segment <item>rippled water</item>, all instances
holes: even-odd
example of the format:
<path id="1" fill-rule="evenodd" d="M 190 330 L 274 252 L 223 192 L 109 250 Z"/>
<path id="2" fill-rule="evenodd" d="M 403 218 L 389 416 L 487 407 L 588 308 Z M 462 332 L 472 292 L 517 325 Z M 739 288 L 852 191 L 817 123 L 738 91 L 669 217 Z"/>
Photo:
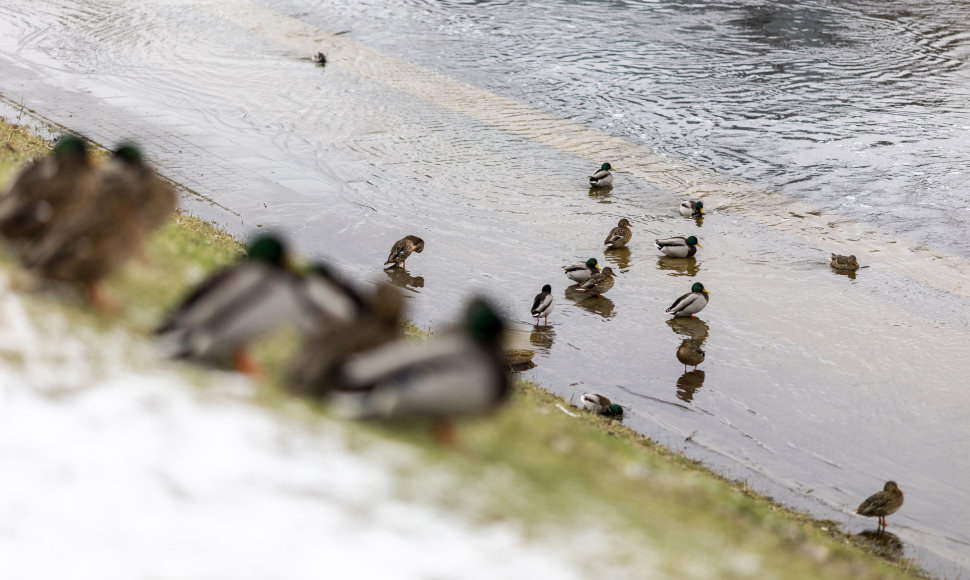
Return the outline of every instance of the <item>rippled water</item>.
<path id="1" fill-rule="evenodd" d="M 967 194 L 960 188 L 970 152 L 962 133 L 967 123 L 966 18 L 961 4 L 844 3 L 418 2 L 217 1 L 208 3 L 62 0 L 0 7 L 0 93 L 46 116 L 108 144 L 126 136 L 139 136 L 163 171 L 194 190 L 187 205 L 243 234 L 258 226 L 284 228 L 307 254 L 329 257 L 356 280 L 389 279 L 409 289 L 412 316 L 421 326 L 446 324 L 473 290 L 488 293 L 518 322 L 514 340 L 539 351 L 529 376 L 574 400 L 587 391 L 600 391 L 628 407 L 626 423 L 792 504 L 860 531 L 873 525 L 848 514 L 887 479 L 899 481 L 907 503 L 890 521 L 906 552 L 942 574 L 970 570 L 970 538 L 965 525 L 970 469 L 970 410 L 965 393 L 968 372 Z M 594 256 L 619 271 L 615 289 L 592 300 L 569 288 L 559 266 Z M 711 290 L 711 304 L 697 320 L 669 321 L 663 310 L 696 279 Z M 379 270 L 392 242 L 408 232 L 425 238 L 428 249 L 408 261 L 408 272 Z M 693 261 L 659 258 L 651 240 L 679 233 L 695 233 L 704 247 Z M 531 326 L 526 310 L 544 282 L 552 284 L 558 305 L 548 328 Z M 615 154 L 626 161 L 612 191 L 588 191 L 585 176 Z M 711 212 L 699 223 L 676 215 L 677 204 L 701 179 Z M 602 254 L 600 242 L 619 217 L 631 218 L 634 236 L 628 251 Z M 686 373 L 673 354 L 684 336 L 702 341 L 708 357 L 698 370 Z M 867 267 L 851 278 L 828 270 L 828 252 L 856 253 Z M 318 44 L 328 51 L 330 65 L 320 69 L 306 59 Z"/>

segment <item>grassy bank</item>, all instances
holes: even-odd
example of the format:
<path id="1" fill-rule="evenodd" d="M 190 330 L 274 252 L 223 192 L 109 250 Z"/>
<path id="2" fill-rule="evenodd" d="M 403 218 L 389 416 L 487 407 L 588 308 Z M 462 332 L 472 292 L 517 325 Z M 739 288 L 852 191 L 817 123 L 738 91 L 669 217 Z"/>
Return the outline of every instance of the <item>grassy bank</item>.
<path id="1" fill-rule="evenodd" d="M 614 421 L 573 410 L 565 401 L 532 384 L 518 380 L 510 404 L 494 416 L 464 423 L 459 428 L 459 450 L 436 447 L 425 424 L 368 425 L 336 424 L 354 447 L 366 456 L 392 443 L 401 453 L 379 459 L 395 464 L 401 495 L 433 504 L 477 522 L 508 521 L 535 537 L 570 537 L 585 553 L 573 556 L 598 577 L 660 577 L 751 577 L 898 578 L 921 577 L 911 563 L 886 561 L 838 529 L 838 523 L 817 521 L 785 509 L 736 482 L 727 481 L 693 462 L 662 448 Z M 180 213 L 149 239 L 145 262 L 133 262 L 111 279 L 106 289 L 122 306 L 117 316 L 107 317 L 94 311 L 75 295 L 40 291 L 7 254 L 0 265 L 11 272 L 18 292 L 26 294 L 33 307 L 62 313 L 71 324 L 99 329 L 119 328 L 143 337 L 188 287 L 214 269 L 236 260 L 243 250 L 239 242 L 202 221 Z M 282 388 L 282 372 L 296 342 L 287 333 L 261 344 L 256 352 L 269 369 L 253 400 L 291 421 L 335 426 L 324 407 L 288 396 Z M 46 154 L 48 145 L 21 129 L 0 123 L 0 185 L 31 157 Z M 186 374 L 201 373 L 186 366 Z"/>

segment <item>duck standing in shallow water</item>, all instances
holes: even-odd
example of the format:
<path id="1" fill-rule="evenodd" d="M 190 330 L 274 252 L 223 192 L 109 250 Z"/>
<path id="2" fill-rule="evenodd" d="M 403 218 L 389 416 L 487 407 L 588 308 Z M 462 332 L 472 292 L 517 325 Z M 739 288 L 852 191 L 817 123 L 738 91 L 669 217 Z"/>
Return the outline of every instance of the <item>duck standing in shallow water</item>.
<path id="1" fill-rule="evenodd" d="M 884 527 L 887 525 L 885 517 L 894 514 L 903 504 L 905 496 L 894 481 L 887 481 L 884 486 L 884 489 L 872 495 L 862 502 L 856 511 L 857 514 L 869 517 L 878 517 L 878 527 Z"/>
<path id="2" fill-rule="evenodd" d="M 589 258 L 585 263 L 581 263 L 565 266 L 563 268 L 567 277 L 575 282 L 580 284 L 586 282 L 594 275 L 599 273 L 600 271 L 596 258 Z"/>
<path id="3" fill-rule="evenodd" d="M 614 178 L 613 174 L 611 172 L 612 168 L 611 164 L 607 162 L 602 164 L 600 169 L 592 174 L 589 178 L 589 184 L 593 187 L 606 187 L 612 185 Z"/>
<path id="4" fill-rule="evenodd" d="M 551 285 L 547 284 L 542 287 L 541 292 L 534 297 L 531 312 L 532 317 L 536 318 L 536 322 L 537 326 L 540 317 L 545 318 L 546 325 L 548 325 L 548 315 L 553 311 L 554 305 L 554 300 L 551 294 Z"/>
<path id="5" fill-rule="evenodd" d="M 680 258 L 693 257 L 696 253 L 698 247 L 702 247 L 695 236 L 684 237 L 682 236 L 677 236 L 664 239 L 657 239 L 655 242 L 657 249 L 667 256 Z"/>
<path id="6" fill-rule="evenodd" d="M 409 235 L 394 243 L 383 268 L 386 269 L 397 266 L 406 267 L 406 260 L 413 252 L 422 253 L 425 243 L 421 238 L 413 235 Z"/>
<path id="7" fill-rule="evenodd" d="M 685 367 L 684 371 L 686 374 L 688 365 L 694 366 L 694 370 L 697 370 L 697 365 L 701 364 L 705 359 L 705 352 L 690 339 L 684 339 L 676 352 L 676 357 Z"/>
<path id="8" fill-rule="evenodd" d="M 681 203 L 679 210 L 681 216 L 688 217 L 700 217 L 704 215 L 703 203 L 702 201 L 686 200 Z"/>
<path id="9" fill-rule="evenodd" d="M 604 241 L 605 249 L 615 249 L 625 247 L 632 237 L 632 233 L 628 219 L 624 218 L 619 220 L 617 226 L 612 229 Z"/>
<path id="10" fill-rule="evenodd" d="M 847 271 L 854 271 L 860 268 L 855 255 L 851 255 L 847 256 L 843 255 L 839 255 L 832 253 L 830 259 L 830 265 L 833 269 Z"/>
<path id="11" fill-rule="evenodd" d="M 611 289 L 614 285 L 614 273 L 611 267 L 605 267 L 601 272 L 593 276 L 584 283 L 580 285 L 580 289 L 584 290 L 588 293 L 597 296 L 599 296 Z"/>
<path id="12" fill-rule="evenodd" d="M 321 52 L 319 51 L 315 53 L 311 59 L 312 61 L 322 67 L 326 65 L 327 61 L 326 56 Z"/>
<path id="13" fill-rule="evenodd" d="M 586 393 L 581 396 L 581 401 L 585 409 L 604 416 L 618 417 L 623 415 L 623 408 L 619 405 L 613 403 L 606 397 L 599 394 Z"/>
<path id="14" fill-rule="evenodd" d="M 231 363 L 237 371 L 257 376 L 261 370 L 249 356 L 246 347 L 253 341 L 288 323 L 299 324 L 306 314 L 294 288 L 301 281 L 289 268 L 287 250 L 280 239 L 271 235 L 263 235 L 254 239 L 249 245 L 246 259 L 240 263 L 226 268 L 210 276 L 188 294 L 155 331 L 159 338 L 173 346 L 171 356 L 220 364 Z"/>
<path id="15" fill-rule="evenodd" d="M 679 297 L 665 312 L 673 314 L 676 317 L 690 317 L 704 309 L 707 305 L 709 300 L 709 293 L 700 282 L 695 282 L 692 287 L 690 292 Z"/>

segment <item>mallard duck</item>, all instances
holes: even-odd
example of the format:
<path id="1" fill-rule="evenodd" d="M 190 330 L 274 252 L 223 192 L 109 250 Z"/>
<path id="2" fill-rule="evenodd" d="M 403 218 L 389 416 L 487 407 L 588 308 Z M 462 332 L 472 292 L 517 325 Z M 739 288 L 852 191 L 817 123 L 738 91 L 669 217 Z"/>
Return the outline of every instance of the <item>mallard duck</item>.
<path id="1" fill-rule="evenodd" d="M 346 320 L 342 320 L 330 326 L 328 330 L 308 337 L 292 365 L 289 376 L 289 383 L 293 391 L 320 398 L 339 386 L 337 374 L 341 364 L 351 356 L 371 350 L 403 337 L 402 320 L 404 309 L 404 301 L 398 289 L 387 283 L 379 284 L 372 297 L 361 304 L 358 315 Z"/>
<path id="2" fill-rule="evenodd" d="M 904 499 L 904 495 L 897 485 L 895 481 L 887 481 L 884 486 L 883 490 L 872 495 L 862 502 L 856 511 L 857 514 L 869 517 L 878 517 L 878 525 L 882 527 L 886 526 L 886 516 L 893 514 L 903 505 Z"/>
<path id="3" fill-rule="evenodd" d="M 502 404 L 509 394 L 511 386 L 510 368 L 500 344 L 504 323 L 493 308 L 482 299 L 474 299 L 467 308 L 463 324 L 452 330 L 436 334 L 426 341 L 399 340 L 347 359 L 337 373 L 339 389 L 356 392 L 337 397 L 335 403 L 339 413 L 356 418 L 394 418 L 427 417 L 437 419 L 435 429 L 438 440 L 450 438 L 450 419 L 486 413 Z"/>
<path id="4" fill-rule="evenodd" d="M 584 263 L 579 263 L 571 265 L 563 266 L 566 276 L 570 279 L 580 284 L 589 280 L 591 276 L 599 273 L 600 271 L 596 258 L 590 258 Z"/>
<path id="5" fill-rule="evenodd" d="M 325 66 L 327 62 L 326 56 L 322 52 L 318 51 L 313 56 L 311 59 L 313 62 L 318 64 L 321 66 Z"/>
<path id="6" fill-rule="evenodd" d="M 615 249 L 624 247 L 630 240 L 632 236 L 632 232 L 630 229 L 630 222 L 625 218 L 619 220 L 617 226 L 612 229 L 604 240 L 604 244 L 607 249 Z"/>
<path id="7" fill-rule="evenodd" d="M 694 366 L 694 370 L 697 370 L 697 366 L 705 360 L 705 352 L 690 339 L 684 339 L 676 352 L 676 356 L 679 362 L 685 365 L 684 371 L 686 374 L 688 365 Z"/>
<path id="8" fill-rule="evenodd" d="M 86 200 L 79 199 L 70 205 L 72 213 L 51 226 L 43 237 L 24 253 L 23 262 L 28 268 L 45 279 L 81 285 L 87 292 L 92 303 L 101 310 L 112 310 L 113 304 L 101 291 L 100 282 L 136 253 L 145 235 L 158 215 L 144 212 L 154 212 L 165 203 L 150 199 L 145 189 L 145 175 L 133 165 L 132 158 L 124 154 L 112 156 L 106 164 L 97 170 L 94 191 Z"/>
<path id="9" fill-rule="evenodd" d="M 581 400 L 584 408 L 595 413 L 607 416 L 622 416 L 624 411 L 621 406 L 613 403 L 604 395 L 587 393 L 582 395 Z"/>
<path id="10" fill-rule="evenodd" d="M 542 287 L 541 292 L 534 297 L 531 312 L 532 317 L 536 318 L 536 325 L 540 317 L 544 317 L 547 325 L 548 323 L 548 315 L 554 310 L 554 300 L 551 294 L 551 285 L 547 284 Z"/>
<path id="11" fill-rule="evenodd" d="M 279 238 L 273 235 L 261 235 L 250 241 L 246 258 L 242 262 L 215 273 L 194 288 L 167 317 L 155 331 L 159 338 L 173 346 L 171 356 L 179 358 L 188 358 L 220 364 L 230 361 L 237 370 L 249 374 L 259 374 L 259 367 L 249 358 L 246 348 L 248 344 L 285 324 L 298 324 L 305 312 L 294 288 L 301 280 L 289 269 L 287 249 Z"/>
<path id="12" fill-rule="evenodd" d="M 855 255 L 844 256 L 832 253 L 830 260 L 830 266 L 837 270 L 843 270 L 852 271 L 856 270 L 860 267 Z"/>
<path id="13" fill-rule="evenodd" d="M 611 172 L 612 168 L 611 164 L 607 162 L 602 164 L 599 170 L 593 173 L 589 178 L 590 185 L 594 187 L 604 187 L 612 185 L 614 178 L 613 174 Z"/>
<path id="14" fill-rule="evenodd" d="M 704 287 L 702 283 L 695 282 L 692 287 L 690 292 L 679 297 L 665 312 L 673 314 L 676 317 L 685 317 L 692 316 L 702 310 L 707 306 L 709 299 L 709 293 Z"/>
<path id="15" fill-rule="evenodd" d="M 698 217 L 704 215 L 703 203 L 702 201 L 686 200 L 681 203 L 679 210 L 680 215 L 687 217 Z"/>
<path id="16" fill-rule="evenodd" d="M 318 334 L 328 331 L 332 326 L 352 322 L 365 306 L 363 298 L 355 288 L 339 278 L 328 264 L 321 262 L 315 262 L 307 270 L 301 281 L 295 288 L 297 298 L 305 312 L 300 327 L 309 334 Z"/>
<path id="17" fill-rule="evenodd" d="M 414 252 L 421 253 L 424 248 L 424 241 L 419 237 L 413 235 L 409 235 L 395 242 L 384 265 L 384 269 L 399 266 L 406 267 L 406 259 Z"/>
<path id="18" fill-rule="evenodd" d="M 73 218 L 94 196 L 98 180 L 97 173 L 89 158 L 86 144 L 81 137 L 74 135 L 65 135 L 57 143 L 49 156 L 32 162 L 15 177 L 0 201 L 0 233 L 9 240 L 26 244 L 28 249 L 64 220 Z"/>
<path id="19" fill-rule="evenodd" d="M 145 232 L 149 231 L 160 225 L 175 211 L 177 204 L 177 196 L 169 183 L 159 177 L 155 170 L 146 164 L 139 148 L 132 143 L 123 143 L 112 152 L 112 160 L 120 171 L 127 172 L 131 185 L 137 192 L 139 214 L 145 223 Z"/>
<path id="20" fill-rule="evenodd" d="M 612 268 L 606 266 L 601 272 L 593 276 L 587 281 L 580 285 L 580 289 L 585 290 L 587 293 L 598 296 L 606 292 L 612 288 L 614 284 L 614 274 Z"/>
<path id="21" fill-rule="evenodd" d="M 682 236 L 677 236 L 664 239 L 657 239 L 655 242 L 657 249 L 667 256 L 679 258 L 691 257 L 695 255 L 698 247 L 702 247 L 695 236 L 684 237 Z"/>

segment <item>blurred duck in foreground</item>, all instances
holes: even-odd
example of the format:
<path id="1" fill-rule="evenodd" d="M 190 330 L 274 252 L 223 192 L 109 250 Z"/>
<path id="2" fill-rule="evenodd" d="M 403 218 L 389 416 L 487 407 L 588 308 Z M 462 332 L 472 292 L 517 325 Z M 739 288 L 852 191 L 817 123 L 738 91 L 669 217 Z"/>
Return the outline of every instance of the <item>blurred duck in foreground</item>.
<path id="1" fill-rule="evenodd" d="M 623 415 L 623 408 L 619 405 L 613 403 L 604 395 L 587 393 L 582 395 L 581 402 L 585 409 L 604 416 L 618 417 Z"/>
<path id="2" fill-rule="evenodd" d="M 111 309 L 112 304 L 100 289 L 100 282 L 136 253 L 146 235 L 168 217 L 176 207 L 175 192 L 144 163 L 140 152 L 134 145 L 126 144 L 115 150 L 108 162 L 98 170 L 93 194 L 78 190 L 75 195 L 86 195 L 89 199 L 71 204 L 71 213 L 51 223 L 43 238 L 25 252 L 24 264 L 41 277 L 49 280 L 78 284 L 85 288 L 93 304 L 103 310 Z"/>
<path id="3" fill-rule="evenodd" d="M 609 162 L 602 164 L 600 168 L 589 177 L 589 184 L 593 187 L 605 187 L 613 185 L 614 175 L 610 172 L 613 168 Z"/>
<path id="4" fill-rule="evenodd" d="M 625 247 L 632 237 L 632 233 L 628 219 L 624 218 L 619 220 L 618 225 L 611 230 L 604 241 L 605 249 L 616 249 Z"/>
<path id="5" fill-rule="evenodd" d="M 903 505 L 904 499 L 904 495 L 897 485 L 895 481 L 887 481 L 884 486 L 884 489 L 872 495 L 862 502 L 856 511 L 857 514 L 869 517 L 878 517 L 878 526 L 883 527 L 888 526 L 885 517 L 894 513 Z"/>
<path id="6" fill-rule="evenodd" d="M 304 276 L 301 284 L 295 285 L 298 300 L 306 315 L 300 320 L 300 327 L 308 335 L 318 335 L 328 331 L 334 326 L 346 324 L 354 320 L 366 306 L 363 299 L 354 287 L 339 278 L 330 266 L 322 262 L 313 263 Z"/>
<path id="7" fill-rule="evenodd" d="M 97 171 L 90 161 L 86 144 L 80 136 L 67 134 L 57 142 L 49 156 L 33 161 L 16 176 L 0 200 L 0 234 L 8 240 L 22 244 L 29 249 L 49 231 L 59 225 L 64 219 L 83 210 L 85 204 L 89 204 L 95 194 L 98 178 Z"/>
<path id="8" fill-rule="evenodd" d="M 705 360 L 705 352 L 691 339 L 684 339 L 676 352 L 676 356 L 680 363 L 685 364 L 684 371 L 686 374 L 688 365 L 694 366 L 694 370 L 697 370 L 697 366 Z"/>
<path id="9" fill-rule="evenodd" d="M 704 309 L 707 305 L 709 300 L 709 293 L 700 282 L 695 282 L 692 287 L 690 292 L 679 297 L 665 312 L 673 314 L 676 317 L 690 317 Z"/>
<path id="10" fill-rule="evenodd" d="M 592 276 L 599 273 L 600 270 L 596 258 L 589 258 L 585 263 L 581 263 L 565 266 L 563 268 L 567 277 L 577 283 L 582 283 L 587 281 Z"/>
<path id="11" fill-rule="evenodd" d="M 847 256 L 843 255 L 839 255 L 832 253 L 830 259 L 830 266 L 836 270 L 853 271 L 857 270 L 860 267 L 855 255 L 851 255 Z"/>
<path id="12" fill-rule="evenodd" d="M 551 294 L 551 285 L 547 284 L 542 287 L 541 292 L 534 297 L 531 312 L 532 317 L 536 318 L 536 324 L 538 325 L 539 318 L 545 318 L 546 325 L 548 325 L 548 315 L 553 311 L 554 305 L 554 300 Z"/>
<path id="13" fill-rule="evenodd" d="M 289 381 L 292 391 L 314 397 L 323 397 L 339 386 L 338 373 L 341 364 L 350 357 L 376 348 L 403 337 L 403 324 L 404 302 L 399 290 L 388 283 L 379 284 L 371 298 L 363 302 L 358 314 L 352 318 L 338 322 L 325 331 L 307 337 L 302 348 L 291 365 Z"/>
<path id="14" fill-rule="evenodd" d="M 605 267 L 600 273 L 596 274 L 580 285 L 580 289 L 585 291 L 589 294 L 599 296 L 611 289 L 614 285 L 614 273 L 611 267 Z"/>
<path id="15" fill-rule="evenodd" d="M 249 343 L 288 323 L 297 324 L 305 313 L 295 288 L 300 279 L 290 270 L 287 250 L 280 239 L 272 235 L 264 235 L 254 238 L 249 245 L 246 258 L 240 263 L 226 268 L 210 276 L 192 290 L 155 331 L 162 341 L 171 345 L 171 357 L 187 358 L 219 365 L 231 364 L 238 371 L 255 375 L 260 373 L 260 369 L 247 353 L 246 348 Z"/>
<path id="16" fill-rule="evenodd" d="M 702 201 L 686 200 L 680 204 L 679 211 L 680 215 L 687 217 L 701 217 L 704 213 L 704 206 Z"/>
<path id="17" fill-rule="evenodd" d="M 667 256 L 681 258 L 693 257 L 697 253 L 697 248 L 702 247 L 695 236 L 683 237 L 682 235 L 668 238 L 655 240 L 656 248 Z"/>
<path id="18" fill-rule="evenodd" d="M 486 413 L 498 407 L 508 397 L 511 386 L 510 368 L 500 344 L 504 323 L 489 304 L 481 299 L 475 299 L 467 307 L 464 321 L 459 327 L 434 335 L 426 341 L 398 340 L 347 359 L 337 372 L 337 386 L 340 390 L 353 391 L 336 397 L 335 406 L 342 415 L 360 419 L 431 418 L 435 420 L 435 436 L 442 442 L 453 441 L 450 419 Z"/>
<path id="19" fill-rule="evenodd" d="M 399 266 L 406 267 L 406 260 L 413 252 L 422 253 L 425 243 L 421 238 L 413 235 L 409 235 L 394 243 L 383 268 L 386 269 Z"/>

